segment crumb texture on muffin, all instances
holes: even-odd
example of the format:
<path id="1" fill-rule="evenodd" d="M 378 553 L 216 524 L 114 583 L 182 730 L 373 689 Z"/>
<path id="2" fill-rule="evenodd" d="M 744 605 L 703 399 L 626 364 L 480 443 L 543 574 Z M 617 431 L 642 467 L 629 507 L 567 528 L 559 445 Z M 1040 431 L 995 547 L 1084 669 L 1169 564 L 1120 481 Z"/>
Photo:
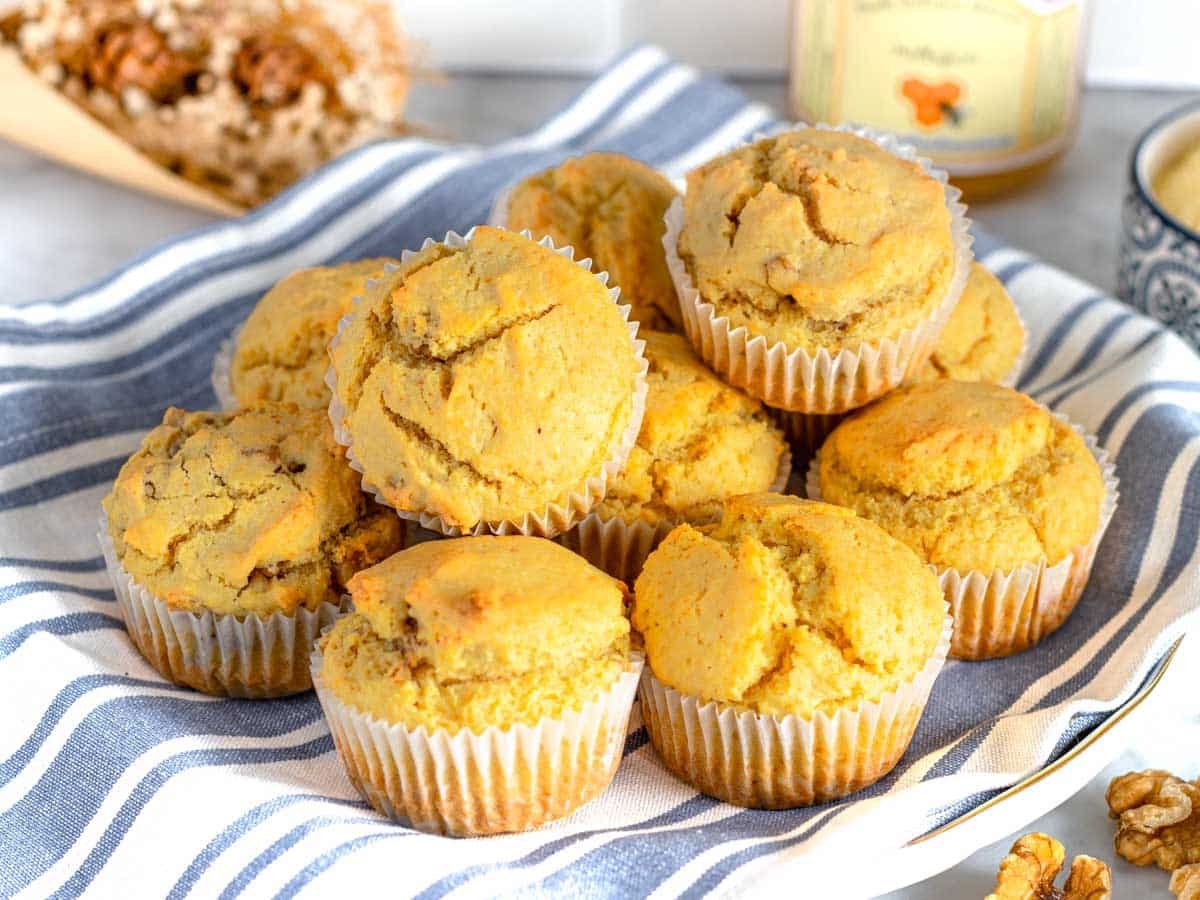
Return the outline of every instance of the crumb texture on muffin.
<path id="1" fill-rule="evenodd" d="M 431 541 L 416 545 L 355 576 L 349 584 L 356 611 L 340 620 L 323 642 L 322 680 L 341 700 L 370 715 L 411 728 L 484 731 L 489 726 L 505 728 L 518 723 L 530 724 L 580 708 L 603 693 L 629 665 L 629 624 L 623 613 L 625 587 L 556 543 L 537 537 L 483 537 Z"/>
<path id="2" fill-rule="evenodd" d="M 842 508 L 772 493 L 731 497 L 718 524 L 697 528 L 684 524 L 675 529 L 648 559 L 636 585 L 633 625 L 644 637 L 648 663 L 658 679 L 683 693 L 774 715 L 824 713 L 878 698 L 916 676 L 934 652 L 945 620 L 945 604 L 935 575 L 909 549 L 874 524 Z"/>
<path id="3" fill-rule="evenodd" d="M 677 193 L 669 181 L 651 167 L 621 154 L 597 152 L 574 158 L 521 181 L 511 192 L 506 213 L 506 226 L 515 231 L 529 229 L 536 238 L 547 235 L 559 246 L 572 245 L 577 259 L 592 258 L 594 271 L 608 271 L 611 282 L 621 289 L 623 301 L 632 305 L 633 317 L 647 327 L 663 329 L 682 325 L 675 290 L 666 264 L 662 241 L 665 212 Z"/>
<path id="4" fill-rule="evenodd" d="M 760 403 L 724 383 L 697 359 L 685 338 L 675 334 L 647 331 L 639 333 L 646 340 L 645 354 L 649 365 L 646 410 L 637 442 L 624 469 L 595 510 L 602 518 L 618 517 L 631 521 L 703 524 L 718 517 L 723 497 L 767 490 L 777 478 L 785 448 L 782 434 L 769 418 Z"/>
<path id="5" fill-rule="evenodd" d="M 402 545 L 404 528 L 393 512 L 376 505 L 361 492 L 357 474 L 346 465 L 343 449 L 334 443 L 326 414 L 285 404 L 261 404 L 231 413 L 187 412 L 173 407 L 123 466 L 104 505 L 117 555 L 125 570 L 148 591 L 175 608 L 195 612 L 268 616 L 277 610 L 290 615 L 301 607 L 313 609 L 323 602 L 339 602 L 345 584 L 354 573 L 395 551 Z"/>
<path id="6" fill-rule="evenodd" d="M 397 509 L 441 515 L 448 524 L 466 528 L 483 521 L 519 520 L 526 513 L 539 514 L 599 473 L 631 422 L 639 361 L 622 314 L 598 279 L 567 259 L 513 232 L 480 226 L 465 249 L 435 243 L 377 282 L 346 324 L 332 353 L 337 386 L 355 456 L 369 479 Z"/>
<path id="7" fill-rule="evenodd" d="M 959 301 L 947 321 L 930 358 L 917 374 L 916 380 L 947 378 L 963 381 L 983 381 L 999 383 L 1012 374 L 1024 344 L 1025 332 L 1015 305 L 999 279 L 978 262 L 972 262 L 969 276 Z"/>
<path id="8" fill-rule="evenodd" d="M 1052 565 L 1089 540 L 1097 530 L 1105 490 L 1099 466 L 1078 433 L 1029 397 L 1007 388 L 984 383 L 941 380 L 903 387 L 839 425 L 820 450 L 818 461 L 822 500 L 847 506 L 876 522 L 936 566 L 989 573 L 1043 560 Z"/>
<path id="9" fill-rule="evenodd" d="M 690 173 L 678 250 L 700 295 L 735 326 L 793 348 L 837 350 L 896 336 L 933 316 L 949 287 L 956 267 L 951 221 L 941 184 L 912 162 L 897 158 L 869 140 L 841 132 L 805 129 L 760 140 L 716 158 Z"/>
<path id="10" fill-rule="evenodd" d="M 354 299 L 362 295 L 367 279 L 381 277 L 386 264 L 395 260 L 379 258 L 355 261 L 298 270 L 279 281 L 257 303 L 238 336 L 230 374 L 231 386 L 240 406 L 263 400 L 291 402 L 304 407 L 327 409 L 330 397 L 324 378 L 329 367 L 328 346 L 336 332 L 338 321 L 352 309 Z"/>

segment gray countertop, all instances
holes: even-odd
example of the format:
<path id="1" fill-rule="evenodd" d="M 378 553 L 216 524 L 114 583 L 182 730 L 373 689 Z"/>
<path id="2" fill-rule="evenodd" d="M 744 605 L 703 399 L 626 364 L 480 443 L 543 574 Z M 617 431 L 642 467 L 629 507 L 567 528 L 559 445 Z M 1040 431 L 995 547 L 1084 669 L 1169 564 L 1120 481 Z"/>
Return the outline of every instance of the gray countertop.
<path id="1" fill-rule="evenodd" d="M 47 298 L 84 286 L 132 256 L 179 232 L 213 221 L 212 216 L 93 179 L 0 142 L 0 303 L 12 304 Z M 1013 195 L 973 206 L 970 214 L 995 235 L 1111 292 L 1114 284 L 1119 213 L 1128 156 L 1138 132 L 1165 111 L 1189 98 L 1175 93 L 1090 90 L 1085 94 L 1079 137 L 1074 148 L 1046 178 Z M 583 83 L 579 78 L 475 75 L 450 77 L 439 84 L 420 86 L 413 99 L 413 115 L 446 136 L 487 143 L 531 128 L 570 99 Z M 1069 850 L 1111 858 L 1111 828 L 1103 812 L 1103 774 L 1059 809 L 1030 826 L 1057 834 L 1070 844 Z M 891 896 L 898 898 L 981 897 L 991 889 L 997 862 L 1012 841 L 1011 835 L 923 884 Z M 1119 894 L 1166 893 L 1166 876 L 1156 872 L 1136 872 L 1122 864 L 1118 871 Z M 741 82 L 747 94 L 782 110 L 786 89 L 781 79 Z M 1169 731 L 1158 740 L 1175 745 L 1200 739 L 1194 715 L 1186 733 Z M 1143 766 L 1148 762 L 1132 752 L 1109 768 L 1110 773 Z"/>

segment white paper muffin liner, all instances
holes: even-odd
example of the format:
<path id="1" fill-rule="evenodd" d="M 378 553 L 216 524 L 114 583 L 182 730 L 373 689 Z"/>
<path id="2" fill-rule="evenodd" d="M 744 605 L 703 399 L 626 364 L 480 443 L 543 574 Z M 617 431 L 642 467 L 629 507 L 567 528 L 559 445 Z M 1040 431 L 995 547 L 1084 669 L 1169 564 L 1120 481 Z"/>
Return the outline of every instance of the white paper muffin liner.
<path id="1" fill-rule="evenodd" d="M 245 325 L 238 327 L 233 333 L 222 341 L 214 358 L 211 380 L 212 386 L 217 399 L 219 409 L 223 411 L 233 411 L 239 407 L 232 385 L 231 375 L 233 359 L 236 349 L 237 342 Z"/>
<path id="2" fill-rule="evenodd" d="M 588 562 L 631 587 L 642 568 L 646 558 L 679 523 L 670 521 L 648 522 L 643 520 L 627 521 L 618 517 L 603 518 L 599 513 L 592 512 L 575 527 L 561 536 L 560 541 L 568 548 L 584 557 Z M 792 454 L 785 446 L 776 478 L 766 490 L 778 493 L 784 492 L 792 473 Z"/>
<path id="3" fill-rule="evenodd" d="M 778 716 L 760 714 L 713 701 L 705 702 L 663 684 L 647 666 L 640 689 L 641 713 L 653 745 L 667 769 L 702 792 L 738 806 L 769 809 L 794 808 L 841 798 L 872 784 L 889 773 L 906 751 L 935 681 L 944 664 L 950 642 L 951 620 L 948 615 L 933 654 L 914 678 L 878 699 L 828 713 Z"/>
<path id="4" fill-rule="evenodd" d="M 956 659 L 977 660 L 1006 657 L 1030 648 L 1059 628 L 1075 607 L 1087 583 L 1098 547 L 1114 513 L 1119 499 L 1119 482 L 1107 451 L 1094 438 L 1062 415 L 1054 412 L 1055 417 L 1071 426 L 1082 438 L 1099 465 L 1105 489 L 1098 527 L 1090 540 L 1050 567 L 1042 560 L 1009 570 L 981 571 L 929 566 L 937 574 L 954 620 L 954 632 L 949 655 Z M 809 499 L 821 499 L 818 460 L 814 457 L 806 475 L 806 488 Z"/>
<path id="5" fill-rule="evenodd" d="M 959 189 L 949 184 L 946 173 L 918 155 L 914 148 L 891 135 L 859 127 L 818 125 L 814 128 L 846 132 L 868 139 L 894 155 L 916 163 L 942 184 L 947 208 L 950 212 L 955 268 L 943 298 L 928 319 L 894 338 L 831 353 L 823 347 L 813 354 L 801 348 L 790 350 L 784 342 L 769 344 L 763 335 L 752 335 L 745 326 L 733 326 L 729 318 L 718 314 L 714 305 L 703 300 L 678 252 L 678 239 L 683 226 L 683 201 L 677 197 L 666 213 L 663 242 L 669 270 L 677 290 L 686 333 L 700 356 L 727 381 L 775 408 L 810 414 L 838 413 L 854 409 L 902 384 L 928 357 L 965 284 L 972 258 L 970 225 Z"/>
<path id="6" fill-rule="evenodd" d="M 601 794 L 609 785 L 621 760 L 629 717 L 645 659 L 640 653 L 632 652 L 629 669 L 618 677 L 609 689 L 577 711 L 568 711 L 558 718 L 545 718 L 532 726 L 520 724 L 504 729 L 492 727 L 479 735 L 465 728 L 453 734 L 445 730 L 408 729 L 373 717 L 339 699 L 320 677 L 322 656 L 318 646 L 311 658 L 312 679 L 340 757 L 352 783 L 376 811 L 423 831 L 458 836 L 473 836 L 529 830 L 565 816 Z"/>
<path id="7" fill-rule="evenodd" d="M 314 610 L 302 608 L 291 616 L 276 611 L 270 617 L 219 615 L 207 610 L 199 614 L 174 608 L 145 589 L 121 565 L 109 532 L 107 517 L 102 513 L 98 535 L 106 565 L 129 636 L 142 655 L 167 680 L 211 694 L 243 698 L 279 697 L 311 689 L 309 659 L 316 637 L 340 615 L 344 605 L 324 602 Z"/>
<path id="8" fill-rule="evenodd" d="M 637 368 L 630 418 L 623 432 L 613 441 L 611 453 L 599 472 L 585 479 L 580 486 L 535 512 L 528 512 L 519 519 L 485 520 L 465 528 L 446 522 L 440 514 L 397 509 L 364 471 L 353 450 L 353 437 L 346 425 L 347 412 L 338 397 L 336 372 L 331 364 L 324 380 L 332 393 L 329 411 L 335 440 L 345 446 L 349 465 L 362 476 L 362 487 L 382 504 L 394 508 L 400 517 L 417 522 L 423 528 L 449 536 L 494 534 L 500 535 L 517 534 L 552 538 L 572 528 L 604 497 L 609 483 L 619 475 L 637 438 L 645 409 L 648 364 L 644 356 L 645 342 L 637 337 L 638 323 L 630 318 L 631 307 L 621 302 L 619 287 L 607 288 L 608 273 L 593 273 L 607 289 L 610 300 L 616 305 L 624 320 L 634 349 Z M 536 242 L 591 273 L 591 259 L 574 260 L 573 247 L 557 248 L 549 237 Z M 441 243 L 452 248 L 464 248 L 475 233 L 473 228 L 464 235 L 449 231 Z M 330 354 L 336 347 L 353 312 L 339 320 L 337 332 L 330 345 Z M 416 255 L 416 251 L 404 250 L 401 256 L 402 264 Z M 420 250 L 439 242 L 427 237 Z M 520 234 L 532 240 L 531 233 L 526 229 Z M 354 300 L 355 307 L 363 301 L 361 296 Z M 396 267 L 389 264 L 384 271 L 392 271 Z"/>
<path id="9" fill-rule="evenodd" d="M 494 199 L 485 224 L 501 228 L 507 228 L 509 201 L 519 181 L 503 187 L 497 194 Z"/>

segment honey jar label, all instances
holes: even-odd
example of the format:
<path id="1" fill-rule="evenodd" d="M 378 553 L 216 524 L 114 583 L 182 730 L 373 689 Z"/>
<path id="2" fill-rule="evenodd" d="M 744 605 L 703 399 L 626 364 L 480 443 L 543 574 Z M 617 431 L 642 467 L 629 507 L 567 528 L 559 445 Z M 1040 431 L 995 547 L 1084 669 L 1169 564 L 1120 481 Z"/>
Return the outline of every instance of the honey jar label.
<path id="1" fill-rule="evenodd" d="M 808 122 L 857 122 L 898 134 L 955 175 L 985 175 L 1031 165 L 1054 154 L 1065 145 L 1073 125 L 1078 100 L 1083 4 L 1080 0 L 795 0 L 792 19 L 791 98 L 793 113 Z"/>

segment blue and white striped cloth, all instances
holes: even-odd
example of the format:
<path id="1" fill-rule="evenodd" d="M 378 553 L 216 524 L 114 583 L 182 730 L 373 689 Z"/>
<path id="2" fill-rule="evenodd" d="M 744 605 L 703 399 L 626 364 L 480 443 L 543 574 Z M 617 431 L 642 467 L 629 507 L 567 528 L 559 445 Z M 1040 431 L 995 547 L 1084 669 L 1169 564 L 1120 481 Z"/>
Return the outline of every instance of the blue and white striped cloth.
<path id="1" fill-rule="evenodd" d="M 303 264 L 399 252 L 484 220 L 494 192 L 515 177 L 592 147 L 629 153 L 676 175 L 771 122 L 771 113 L 723 85 L 644 47 L 624 57 L 565 110 L 529 134 L 490 148 L 407 140 L 369 146 L 331 165 L 258 212 L 169 242 L 81 292 L 35 305 L 0 307 L 0 710 L 0 895 L 162 897 L 344 895 L 357 886 L 429 897 L 568 890 L 579 895 L 675 895 L 741 891 L 783 871 L 794 879 L 852 851 L 857 868 L 972 807 L 1058 755 L 1120 706 L 1151 672 L 1197 603 L 1197 532 L 1200 516 L 1200 360 L 1172 334 L 1076 280 L 981 236 L 979 254 L 1008 283 L 1031 330 L 1031 347 L 1019 385 L 1096 433 L 1115 458 L 1123 494 L 1083 601 L 1064 628 L 1035 650 L 1008 660 L 954 665 L 939 681 L 910 751 L 886 781 L 845 803 L 785 812 L 743 811 L 698 795 L 660 768 L 635 715 L 618 778 L 604 796 L 565 822 L 528 834 L 465 842 L 432 837 L 389 823 L 366 809 L 343 774 L 314 696 L 257 702 L 211 698 L 167 684 L 141 659 L 125 635 L 94 536 L 97 506 L 122 462 L 169 403 L 197 409 L 214 405 L 208 375 L 215 350 L 272 282 Z"/>

